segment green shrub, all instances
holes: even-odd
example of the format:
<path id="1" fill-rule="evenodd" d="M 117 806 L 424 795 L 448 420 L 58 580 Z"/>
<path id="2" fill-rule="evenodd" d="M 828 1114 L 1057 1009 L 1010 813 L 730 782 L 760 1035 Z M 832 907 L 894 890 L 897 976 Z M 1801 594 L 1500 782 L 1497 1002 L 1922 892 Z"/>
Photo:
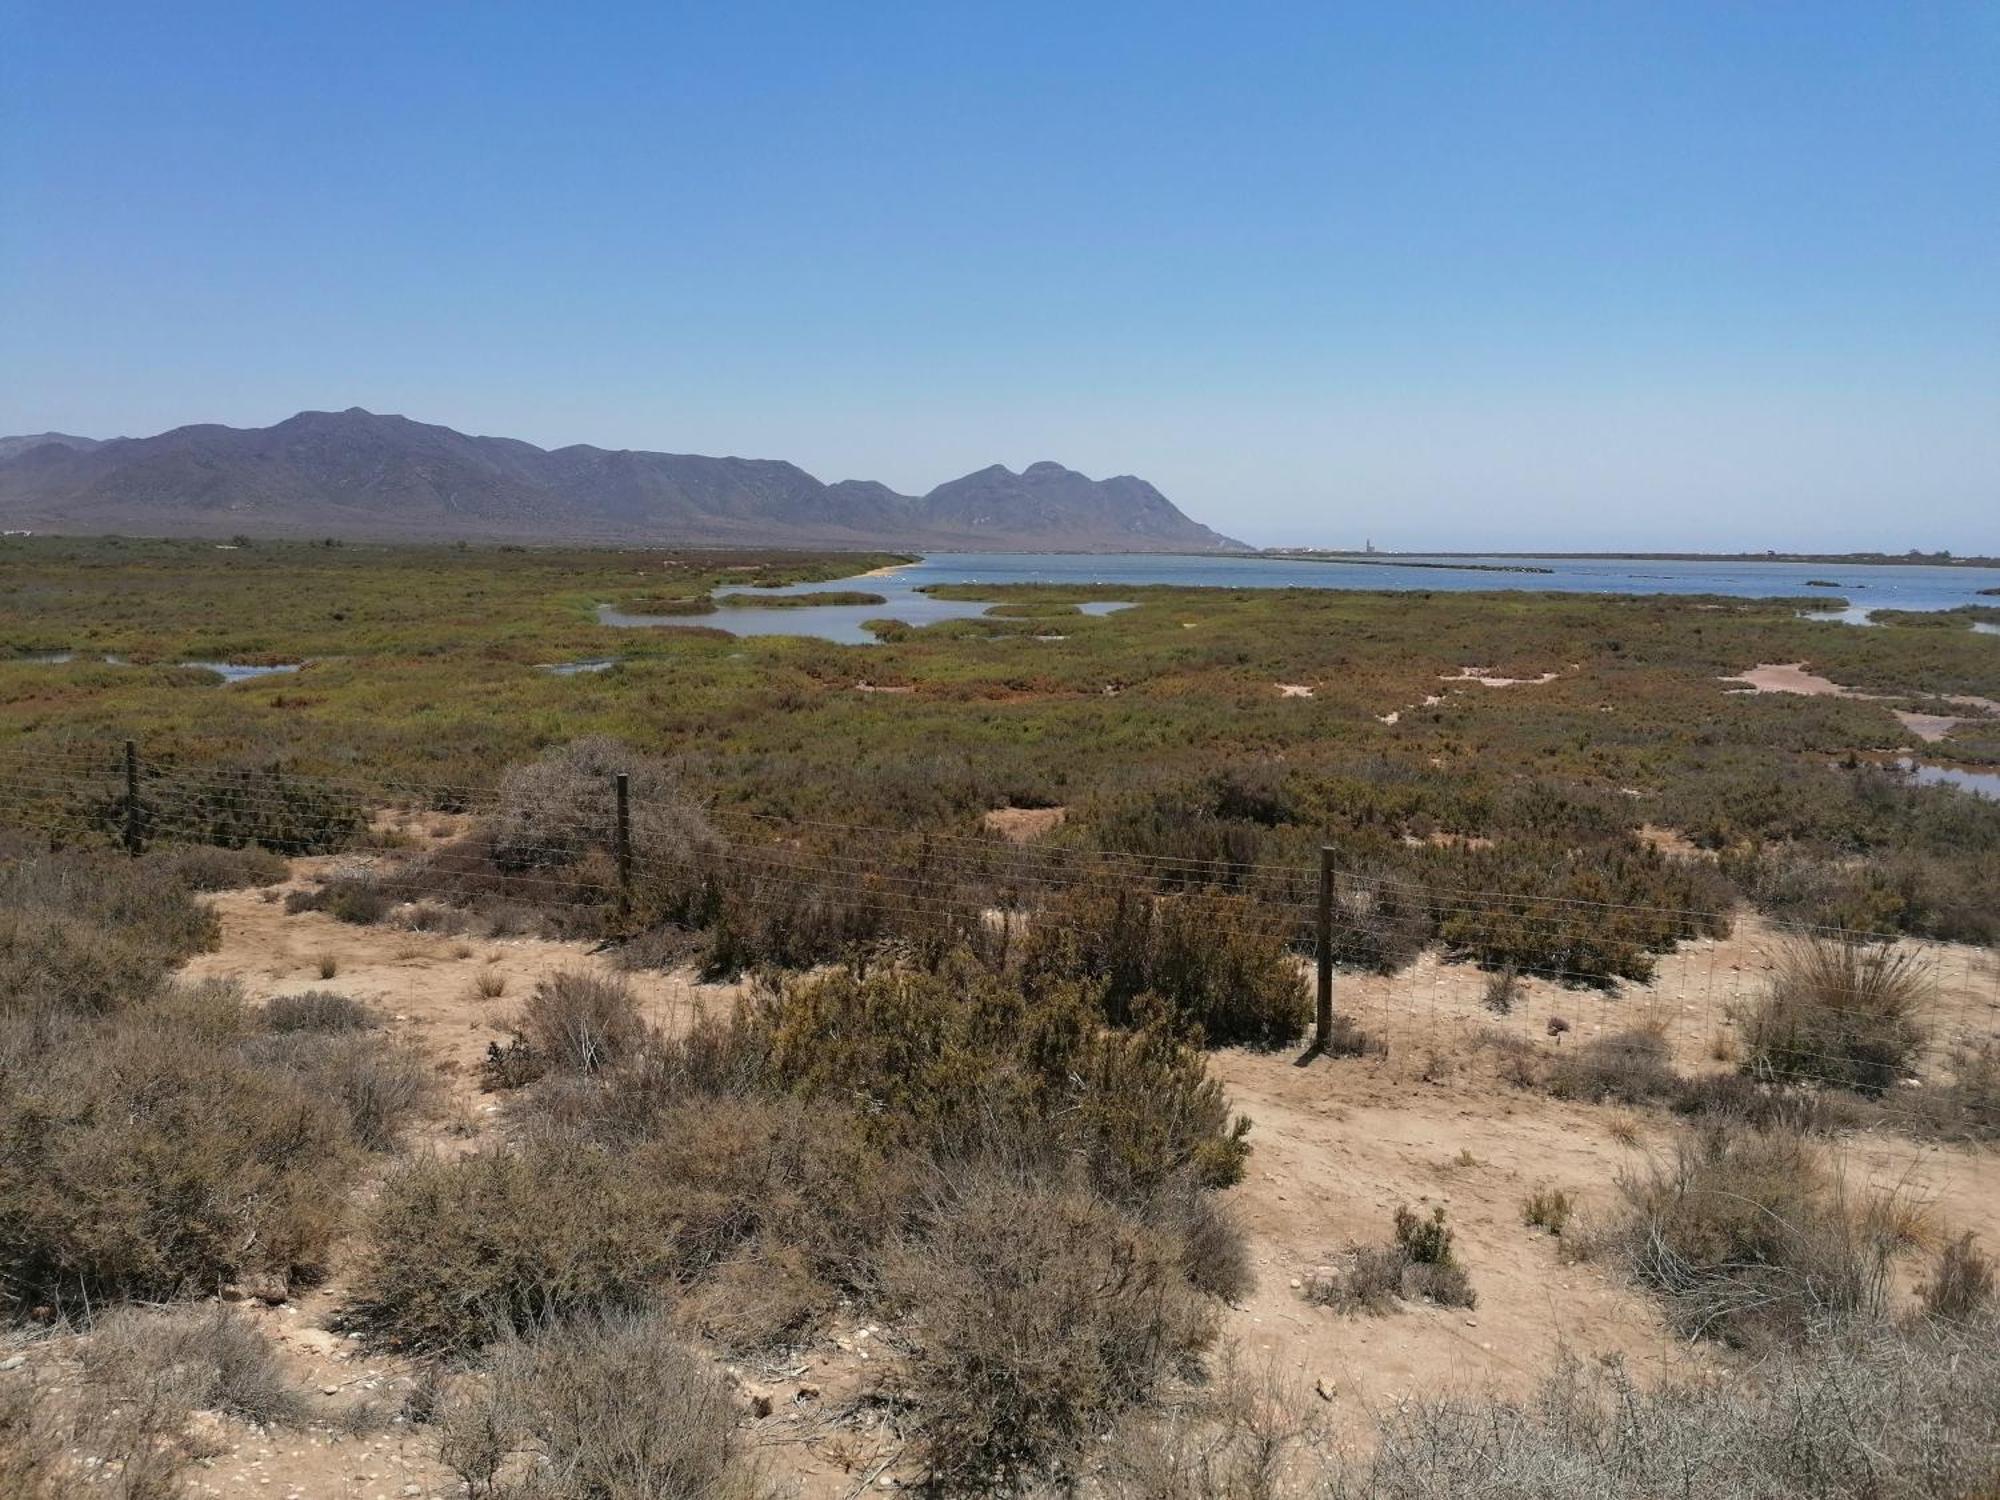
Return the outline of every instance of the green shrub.
<path id="1" fill-rule="evenodd" d="M 1208 1185 L 1225 1185 L 1240 1176 L 1247 1122 L 1232 1121 L 1220 1086 L 1207 1077 L 1203 1059 L 1157 1016 L 1129 1034 L 1105 1031 L 1091 992 L 1072 984 L 1045 981 L 1031 988 L 963 961 L 938 974 L 882 970 L 864 977 L 845 971 L 792 983 L 746 1015 L 744 1046 L 764 1060 L 772 1085 L 808 1098 L 861 1099 L 886 1138 L 911 1130 L 934 1152 L 975 1159 L 1001 1139 L 1024 1151 L 1037 1139 L 1060 1153 L 1081 1151 L 1106 1188 L 1144 1187 L 1187 1169 Z"/>
<path id="2" fill-rule="evenodd" d="M 1136 887 L 1075 888 L 1049 897 L 1031 925 L 1021 962 L 1031 978 L 1085 981 L 1100 987 L 1106 1016 L 1115 1024 L 1127 1024 L 1142 1012 L 1141 997 L 1156 996 L 1178 1022 L 1211 1043 L 1278 1046 L 1301 1038 L 1312 1014 L 1305 974 L 1289 950 L 1285 925 L 1247 898 L 1202 894 L 1156 896 Z"/>
<path id="3" fill-rule="evenodd" d="M 1392 1219 L 1393 1239 L 1388 1246 L 1359 1248 L 1350 1254 L 1345 1266 L 1316 1273 L 1305 1281 L 1303 1294 L 1308 1301 L 1349 1313 L 1385 1314 L 1400 1300 L 1426 1300 L 1445 1307 L 1475 1308 L 1477 1297 L 1453 1247 L 1454 1234 L 1445 1221 L 1445 1209 L 1435 1206 L 1427 1219 L 1405 1206 L 1398 1206 Z"/>

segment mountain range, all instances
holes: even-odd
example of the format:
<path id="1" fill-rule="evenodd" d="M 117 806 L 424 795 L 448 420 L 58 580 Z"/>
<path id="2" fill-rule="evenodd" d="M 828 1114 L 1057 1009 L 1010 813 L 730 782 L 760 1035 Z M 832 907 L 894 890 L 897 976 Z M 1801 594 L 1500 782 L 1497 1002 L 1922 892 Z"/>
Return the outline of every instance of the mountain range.
<path id="1" fill-rule="evenodd" d="M 9 529 L 151 535 L 336 536 L 351 539 L 480 539 L 531 542 L 629 541 L 753 545 L 884 546 L 969 550 L 1218 551 L 1244 546 L 1188 518 L 1150 483 L 1129 475 L 1097 480 L 1052 462 L 1037 462 L 1018 473 L 996 464 L 912 497 L 873 480 L 823 482 L 790 462 L 570 446 L 553 450 L 352 408 L 339 412 L 306 411 L 264 429 L 192 424 L 148 437 L 99 440 L 56 433 L 0 438 L 0 523 Z"/>

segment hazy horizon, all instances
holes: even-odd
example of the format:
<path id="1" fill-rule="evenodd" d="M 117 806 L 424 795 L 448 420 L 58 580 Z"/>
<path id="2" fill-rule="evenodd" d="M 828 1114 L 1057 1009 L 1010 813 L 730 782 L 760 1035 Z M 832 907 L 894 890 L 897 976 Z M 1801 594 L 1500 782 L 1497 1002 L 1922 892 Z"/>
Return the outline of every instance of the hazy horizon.
<path id="1" fill-rule="evenodd" d="M 1028 6 L 968 14 L 888 7 L 593 7 L 560 15 L 490 7 L 123 5 L 10 8 L 0 32 L 0 431 L 141 436 L 194 421 L 251 426 L 349 405 L 526 441 L 789 459 L 823 479 L 873 478 L 910 494 L 994 462 L 1141 475 L 1195 519 L 1249 542 L 1397 550 L 2000 551 L 2000 8 L 1483 8 Z"/>

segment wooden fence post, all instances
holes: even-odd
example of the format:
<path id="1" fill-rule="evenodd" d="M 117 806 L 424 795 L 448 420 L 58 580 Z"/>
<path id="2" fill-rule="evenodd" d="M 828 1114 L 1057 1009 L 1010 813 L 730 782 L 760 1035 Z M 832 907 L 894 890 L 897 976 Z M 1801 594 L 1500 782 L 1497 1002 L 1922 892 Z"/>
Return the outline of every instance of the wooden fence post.
<path id="1" fill-rule="evenodd" d="M 619 772 L 615 776 L 616 828 L 615 847 L 621 909 L 629 909 L 631 897 L 631 850 L 630 833 L 629 778 L 627 773 Z"/>
<path id="2" fill-rule="evenodd" d="M 1333 944 L 1332 935 L 1334 849 L 1330 846 L 1321 846 L 1316 934 L 1317 979 L 1315 1051 L 1323 1056 L 1332 1048 L 1334 1019 L 1332 995 Z"/>
<path id="3" fill-rule="evenodd" d="M 141 809 L 139 795 L 139 767 L 135 740 L 126 739 L 124 749 L 126 791 L 125 795 L 124 844 L 129 855 L 136 857 L 141 851 Z"/>

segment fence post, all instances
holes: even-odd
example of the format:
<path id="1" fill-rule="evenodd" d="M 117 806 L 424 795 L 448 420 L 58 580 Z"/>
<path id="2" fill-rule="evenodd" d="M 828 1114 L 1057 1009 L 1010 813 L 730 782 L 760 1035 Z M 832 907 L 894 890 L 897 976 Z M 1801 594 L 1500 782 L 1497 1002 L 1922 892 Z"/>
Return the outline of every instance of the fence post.
<path id="1" fill-rule="evenodd" d="M 1316 933 L 1317 974 L 1315 1051 L 1323 1056 L 1331 1049 L 1333 1036 L 1332 969 L 1333 955 L 1332 934 L 1334 849 L 1330 846 L 1321 846 Z"/>
<path id="2" fill-rule="evenodd" d="M 125 778 L 126 783 L 124 841 L 127 853 L 135 857 L 141 853 L 141 812 L 139 796 L 139 770 L 136 742 L 128 737 L 124 746 Z"/>
<path id="3" fill-rule="evenodd" d="M 631 858 L 629 792 L 629 778 L 627 773 L 619 772 L 615 776 L 616 827 L 615 844 L 620 906 L 629 909 L 631 892 Z"/>

